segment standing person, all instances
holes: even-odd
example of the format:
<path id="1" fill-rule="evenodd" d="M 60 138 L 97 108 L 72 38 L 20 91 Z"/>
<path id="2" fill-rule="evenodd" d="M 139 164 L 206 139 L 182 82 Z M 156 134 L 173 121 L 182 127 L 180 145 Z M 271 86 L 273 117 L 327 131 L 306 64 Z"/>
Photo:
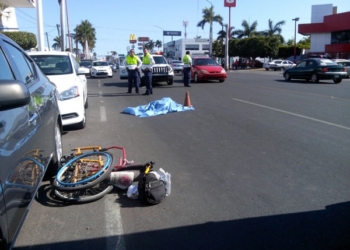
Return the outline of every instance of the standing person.
<path id="1" fill-rule="evenodd" d="M 190 86 L 191 76 L 191 70 L 192 60 L 190 56 L 190 52 L 188 51 L 186 51 L 186 53 L 182 60 L 184 64 L 183 68 L 184 80 L 184 86 L 187 87 L 192 87 Z"/>
<path id="2" fill-rule="evenodd" d="M 126 57 L 124 61 L 124 64 L 128 73 L 128 92 L 126 93 L 131 93 L 132 91 L 132 83 L 134 80 L 135 84 L 135 90 L 137 94 L 139 93 L 139 89 L 140 79 L 139 72 L 138 68 L 142 66 L 142 62 L 141 61 L 135 54 L 134 50 L 132 49 L 131 49 Z"/>
<path id="3" fill-rule="evenodd" d="M 153 56 L 149 54 L 148 49 L 146 48 L 143 49 L 144 53 L 144 56 L 142 60 L 142 71 L 144 74 L 145 79 L 146 91 L 143 95 L 148 95 L 153 94 L 152 83 L 152 68 L 155 63 Z"/>

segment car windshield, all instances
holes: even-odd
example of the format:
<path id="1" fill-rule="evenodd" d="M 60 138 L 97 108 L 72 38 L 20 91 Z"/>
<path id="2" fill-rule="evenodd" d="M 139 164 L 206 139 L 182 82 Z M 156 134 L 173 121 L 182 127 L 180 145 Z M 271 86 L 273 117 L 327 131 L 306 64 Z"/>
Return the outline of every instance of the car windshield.
<path id="1" fill-rule="evenodd" d="M 87 67 L 91 67 L 91 62 L 86 61 L 82 61 L 80 64 L 80 66 Z"/>
<path id="2" fill-rule="evenodd" d="M 174 60 L 174 61 L 171 62 L 173 63 L 182 63 L 182 62 L 178 60 Z"/>
<path id="3" fill-rule="evenodd" d="M 73 71 L 71 63 L 68 55 L 30 55 L 45 75 L 58 75 L 69 74 L 73 73 Z"/>
<path id="4" fill-rule="evenodd" d="M 156 64 L 167 64 L 167 62 L 163 56 L 153 56 L 155 63 Z"/>
<path id="5" fill-rule="evenodd" d="M 195 64 L 199 66 L 211 66 L 218 65 L 216 61 L 212 59 L 208 58 L 210 59 L 197 59 Z"/>
<path id="6" fill-rule="evenodd" d="M 107 62 L 103 61 L 96 61 L 98 62 L 93 62 L 93 66 L 109 66 L 109 64 Z"/>

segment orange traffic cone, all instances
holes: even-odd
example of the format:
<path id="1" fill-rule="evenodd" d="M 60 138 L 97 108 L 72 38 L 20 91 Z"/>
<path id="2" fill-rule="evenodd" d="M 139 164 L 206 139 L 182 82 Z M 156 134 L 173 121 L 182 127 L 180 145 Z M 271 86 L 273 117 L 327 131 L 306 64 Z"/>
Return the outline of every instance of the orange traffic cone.
<path id="1" fill-rule="evenodd" d="M 184 106 L 192 106 L 190 99 L 189 93 L 187 90 L 184 103 Z"/>

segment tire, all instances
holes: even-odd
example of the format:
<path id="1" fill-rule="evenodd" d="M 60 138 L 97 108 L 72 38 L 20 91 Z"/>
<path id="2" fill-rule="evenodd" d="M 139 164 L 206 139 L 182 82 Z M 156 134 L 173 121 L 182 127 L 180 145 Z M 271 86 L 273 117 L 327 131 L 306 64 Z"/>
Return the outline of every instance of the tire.
<path id="1" fill-rule="evenodd" d="M 169 85 L 173 85 L 173 79 L 169 79 L 171 80 L 167 81 L 168 86 Z"/>
<path id="2" fill-rule="evenodd" d="M 197 73 L 194 73 L 194 82 L 196 83 L 200 82 L 199 81 Z"/>
<path id="3" fill-rule="evenodd" d="M 68 202 L 77 203 L 85 203 L 95 201 L 103 197 L 107 194 L 112 191 L 114 187 L 108 183 L 106 182 L 99 182 L 98 184 L 90 188 L 82 190 L 71 192 L 67 192 L 56 190 L 54 192 L 56 197 L 60 199 Z"/>
<path id="4" fill-rule="evenodd" d="M 79 129 L 84 129 L 86 126 L 86 113 L 84 108 L 84 113 L 83 120 L 80 122 L 76 124 L 76 127 Z"/>
<path id="5" fill-rule="evenodd" d="M 219 80 L 220 83 L 224 82 L 226 80 Z"/>
<path id="6" fill-rule="evenodd" d="M 312 83 L 318 83 L 319 81 L 318 77 L 316 73 L 313 73 L 310 80 L 311 80 Z"/>
<path id="7" fill-rule="evenodd" d="M 56 175 L 59 168 L 60 168 L 60 164 L 59 160 L 61 159 L 63 153 L 62 146 L 62 139 L 61 128 L 59 123 L 56 123 L 55 130 L 55 151 L 51 161 L 45 174 L 45 178 L 50 178 Z"/>
<path id="8" fill-rule="evenodd" d="M 284 75 L 284 77 L 286 81 L 290 81 L 291 79 L 290 74 L 287 72 L 285 72 Z"/>
<path id="9" fill-rule="evenodd" d="M 333 79 L 333 82 L 337 84 L 341 82 L 343 80 L 340 78 L 338 79 Z"/>
<path id="10" fill-rule="evenodd" d="M 84 107 L 86 109 L 88 109 L 88 98 L 86 98 L 86 101 Z"/>
<path id="11" fill-rule="evenodd" d="M 267 71 L 270 69 L 266 68 L 264 69 Z"/>
<path id="12" fill-rule="evenodd" d="M 93 187 L 110 176 L 110 174 L 114 168 L 113 163 L 113 156 L 106 152 L 90 152 L 77 156 L 70 160 L 65 164 L 62 167 L 58 172 L 55 179 L 53 180 L 52 185 L 55 190 L 72 192 L 82 190 Z M 77 181 L 72 182 L 75 169 L 77 166 L 79 163 L 79 174 L 81 178 Z M 93 161 L 97 161 L 100 160 L 99 157 L 102 157 L 103 165 L 96 167 Z M 83 159 L 89 162 L 81 162 L 82 158 Z"/>

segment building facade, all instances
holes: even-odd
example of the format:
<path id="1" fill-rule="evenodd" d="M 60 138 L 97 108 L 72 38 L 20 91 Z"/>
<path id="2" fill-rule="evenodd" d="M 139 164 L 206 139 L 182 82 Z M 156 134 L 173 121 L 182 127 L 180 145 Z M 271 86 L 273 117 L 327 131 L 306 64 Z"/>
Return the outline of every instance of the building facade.
<path id="1" fill-rule="evenodd" d="M 322 5 L 313 5 L 311 13 L 311 24 L 298 24 L 298 33 L 306 36 L 310 35 L 311 40 L 310 51 L 309 53 L 316 54 L 325 54 L 333 58 L 339 58 L 350 59 L 350 12 L 337 13 L 337 7 L 335 7 L 331 4 L 326 4 Z"/>

